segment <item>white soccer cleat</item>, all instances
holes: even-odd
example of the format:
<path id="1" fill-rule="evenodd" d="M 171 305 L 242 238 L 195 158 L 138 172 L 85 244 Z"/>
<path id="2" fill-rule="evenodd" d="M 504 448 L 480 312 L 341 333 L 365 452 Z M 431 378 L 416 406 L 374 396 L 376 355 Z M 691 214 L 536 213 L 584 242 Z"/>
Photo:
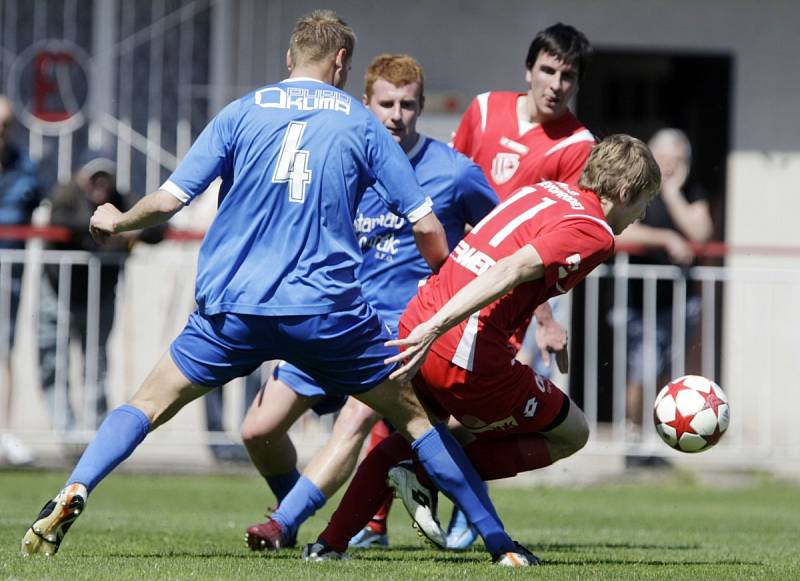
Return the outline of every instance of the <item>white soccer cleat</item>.
<path id="1" fill-rule="evenodd" d="M 85 485 L 74 483 L 63 489 L 56 497 L 45 504 L 34 522 L 24 536 L 21 545 L 21 551 L 24 556 L 36 554 L 51 556 L 57 552 L 65 534 L 84 509 L 88 493 Z"/>
<path id="2" fill-rule="evenodd" d="M 413 464 L 409 461 L 405 461 L 391 468 L 388 474 L 388 485 L 395 490 L 395 497 L 399 497 L 411 517 L 415 527 L 419 533 L 439 549 L 446 549 L 447 537 L 437 518 L 437 509 L 438 501 L 436 492 L 429 489 L 421 484 L 416 475 Z"/>

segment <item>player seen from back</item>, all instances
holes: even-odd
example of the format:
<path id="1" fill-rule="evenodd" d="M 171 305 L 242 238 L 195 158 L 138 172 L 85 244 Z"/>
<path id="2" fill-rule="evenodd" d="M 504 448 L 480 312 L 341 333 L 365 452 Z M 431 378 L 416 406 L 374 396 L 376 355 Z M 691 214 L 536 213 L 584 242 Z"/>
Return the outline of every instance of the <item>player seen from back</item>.
<path id="1" fill-rule="evenodd" d="M 320 414 L 333 412 L 342 408 L 344 396 L 329 396 L 315 378 L 290 363 L 281 363 L 265 385 L 263 394 L 252 403 L 242 427 L 242 437 L 253 462 L 275 495 L 280 506 L 267 522 L 250 527 L 247 532 L 248 545 L 255 550 L 275 550 L 294 545 L 298 529 L 351 475 L 366 434 L 380 416 L 355 398 L 348 398 L 326 443 L 305 468 L 302 477 L 296 468 L 297 454 L 287 431 L 300 415 L 312 408 Z M 494 208 L 498 201 L 479 167 L 443 143 L 419 134 L 416 129 L 417 120 L 424 106 L 424 73 L 418 62 L 406 55 L 381 54 L 375 58 L 366 71 L 363 102 L 404 151 L 422 188 L 432 198 L 434 210 L 444 227 L 449 248 L 453 248 L 464 235 L 466 225 L 474 225 Z M 375 307 L 393 338 L 397 333 L 397 321 L 422 280 L 431 274 L 431 270 L 414 245 L 411 223 L 388 210 L 378 192 L 369 187 L 358 206 L 354 226 L 364 257 L 357 273 L 365 299 Z"/>
<path id="2" fill-rule="evenodd" d="M 594 147 L 576 188 L 549 181 L 520 189 L 478 223 L 450 255 L 439 273 L 430 278 L 410 303 L 400 320 L 400 339 L 392 343 L 406 350 L 391 359 L 406 363 L 391 375 L 399 380 L 412 380 L 418 395 L 442 418 L 452 415 L 475 436 L 465 447 L 466 453 L 484 479 L 504 478 L 551 464 L 582 449 L 589 435 L 584 413 L 560 389 L 526 365 L 516 362 L 507 340 L 532 309 L 549 298 L 570 290 L 613 253 L 615 236 L 644 214 L 647 205 L 657 193 L 660 179 L 658 167 L 644 142 L 628 136 L 615 134 Z M 386 474 L 399 496 L 429 538 L 442 534 L 435 513 L 435 490 L 409 463 L 397 464 L 411 458 L 409 445 L 394 434 L 375 448 L 360 465 L 328 527 L 320 534 L 316 550 L 343 553 L 351 536 L 362 528 L 376 509 L 391 493 Z"/>
<path id="3" fill-rule="evenodd" d="M 124 214 L 109 203 L 98 208 L 89 226 L 96 239 L 164 222 L 204 191 L 215 178 L 222 177 L 217 215 L 200 248 L 196 289 L 197 311 L 128 403 L 110 412 L 60 492 L 47 502 L 22 540 L 23 554 L 53 554 L 86 503 L 89 492 L 139 445 L 149 431 L 163 424 L 189 402 L 236 377 L 248 375 L 267 359 L 286 359 L 315 377 L 330 393 L 357 397 L 390 419 L 413 443 L 417 456 L 434 479 L 484 525 L 495 559 L 508 561 L 524 551 L 508 537 L 473 468 L 443 425 L 434 427 L 410 387 L 386 378 L 393 368 L 383 361 L 397 351 L 383 345 L 390 337 L 373 308 L 363 300 L 356 270 L 361 254 L 352 224 L 361 194 L 371 185 L 393 210 L 411 222 L 421 253 L 435 270 L 448 253 L 442 229 L 417 182 L 402 150 L 368 110 L 341 89 L 346 81 L 355 42 L 353 30 L 331 11 L 318 11 L 297 20 L 286 59 L 291 78 L 255 91 L 229 104 L 209 123 L 168 181 Z"/>

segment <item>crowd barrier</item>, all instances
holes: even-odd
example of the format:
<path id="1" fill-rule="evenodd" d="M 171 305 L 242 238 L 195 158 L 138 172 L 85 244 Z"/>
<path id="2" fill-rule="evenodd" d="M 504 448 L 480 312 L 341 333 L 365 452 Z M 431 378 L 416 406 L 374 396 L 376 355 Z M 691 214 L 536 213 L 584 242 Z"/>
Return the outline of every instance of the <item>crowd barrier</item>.
<path id="1" fill-rule="evenodd" d="M 668 456 L 675 453 L 659 441 L 652 427 L 652 405 L 663 379 L 690 373 L 703 374 L 722 385 L 731 400 L 732 418 L 730 429 L 713 453 L 716 461 L 740 465 L 752 459 L 800 460 L 800 438 L 775 438 L 775 401 L 782 397 L 775 384 L 758 386 L 763 392 L 758 398 L 746 397 L 740 385 L 726 376 L 725 358 L 748 356 L 725 347 L 726 328 L 736 322 L 736 285 L 770 285 L 794 296 L 800 288 L 800 268 L 734 267 L 722 262 L 736 250 L 719 243 L 696 248 L 698 254 L 717 264 L 681 268 L 674 266 L 633 264 L 629 258 L 638 248 L 622 247 L 613 260 L 595 270 L 569 297 L 566 322 L 571 330 L 572 369 L 569 375 L 555 375 L 554 381 L 581 405 L 593 431 L 586 452 L 602 455 Z M 114 327 L 108 342 L 108 373 L 105 390 L 109 407 L 123 404 L 182 327 L 193 306 L 194 269 L 200 232 L 172 229 L 163 243 L 151 247 L 137 246 L 129 256 L 43 249 L 43 241 L 64 241 L 66 232 L 56 228 L 0 228 L 0 238 L 28 239 L 25 250 L 0 250 L 0 360 L 13 363 L 14 406 L 10 424 L 0 430 L 16 433 L 44 458 L 53 457 L 64 443 L 81 446 L 90 440 L 103 411 L 95 405 L 104 388 L 98 359 L 102 350 L 100 285 L 102 268 L 125 265 L 118 286 Z M 202 408 L 192 403 L 194 411 L 164 428 L 152 444 L 150 461 L 160 463 L 207 461 L 206 444 L 239 441 L 238 426 L 244 405 L 242 389 L 228 388 L 227 434 L 207 433 Z M 627 419 L 626 396 L 629 381 L 628 332 L 629 283 L 638 280 L 642 288 L 642 369 L 641 428 Z M 55 383 L 48 400 L 43 393 L 41 348 L 44 273 L 47 268 L 60 272 L 55 295 Z M 668 369 L 658 374 L 656 342 L 658 296 L 665 282 L 672 290 L 671 320 L 673 329 Z M 84 346 L 71 328 L 70 292 L 72 272 L 85 267 L 88 281 Z M 327 438 L 333 419 L 308 415 L 293 430 L 301 457 L 306 457 Z M 14 346 L 9 341 L 13 265 L 24 265 L 24 286 Z M 747 256 L 791 254 L 790 249 L 738 248 Z M 699 304 L 700 313 L 696 333 L 686 327 L 687 310 Z M 68 417 L 66 402 L 71 402 L 75 417 Z"/>

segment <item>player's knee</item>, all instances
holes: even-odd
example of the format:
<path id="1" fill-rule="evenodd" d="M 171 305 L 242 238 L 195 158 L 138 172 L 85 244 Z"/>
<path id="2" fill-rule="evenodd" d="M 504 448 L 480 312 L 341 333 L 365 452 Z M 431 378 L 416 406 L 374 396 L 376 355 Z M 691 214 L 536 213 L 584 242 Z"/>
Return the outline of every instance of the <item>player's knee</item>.
<path id="1" fill-rule="evenodd" d="M 582 449 L 588 442 L 590 434 L 589 426 L 585 416 L 573 401 L 568 414 L 563 423 L 556 428 L 546 434 L 553 461 L 568 457 Z"/>
<path id="2" fill-rule="evenodd" d="M 573 451 L 570 453 L 574 453 L 585 447 L 588 442 L 590 435 L 590 429 L 585 416 L 582 411 L 578 410 L 576 406 L 572 406 L 579 412 L 576 418 L 575 426 L 573 430 Z"/>
<path id="3" fill-rule="evenodd" d="M 253 418 L 246 418 L 241 427 L 240 432 L 243 442 L 247 446 L 257 445 L 261 446 L 268 445 L 270 441 L 274 441 L 284 435 L 279 426 L 267 425 L 261 422 L 254 421 Z"/>
<path id="4" fill-rule="evenodd" d="M 351 404 L 350 400 L 337 419 L 334 431 L 334 436 L 345 439 L 358 438 L 362 439 L 366 437 L 380 416 L 372 409 L 358 401 L 353 399 Z"/>

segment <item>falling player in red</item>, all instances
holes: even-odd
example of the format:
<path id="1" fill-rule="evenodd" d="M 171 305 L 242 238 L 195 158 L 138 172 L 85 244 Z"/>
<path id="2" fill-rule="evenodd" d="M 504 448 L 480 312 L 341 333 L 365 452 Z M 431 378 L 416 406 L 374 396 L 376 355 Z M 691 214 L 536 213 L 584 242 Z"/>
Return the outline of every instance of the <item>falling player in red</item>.
<path id="1" fill-rule="evenodd" d="M 389 342 L 406 350 L 395 358 L 406 363 L 392 375 L 402 381 L 411 380 L 421 399 L 442 416 L 453 415 L 472 435 L 464 449 L 481 477 L 490 481 L 548 465 L 581 449 L 588 439 L 588 427 L 582 411 L 552 383 L 514 359 L 514 352 L 507 347 L 509 337 L 535 306 L 574 287 L 614 252 L 614 236 L 643 215 L 646 207 L 658 190 L 661 174 L 646 145 L 633 137 L 615 134 L 594 147 L 576 188 L 550 181 L 519 189 L 478 224 L 450 255 L 438 274 L 431 277 L 409 304 L 400 321 L 400 340 Z M 435 492 L 407 465 L 392 466 L 411 457 L 409 446 L 394 434 L 374 449 L 362 463 L 331 521 L 317 543 L 339 553 L 392 492 L 385 483 L 387 472 L 395 490 L 428 538 L 442 537 L 435 515 Z"/>
<path id="2" fill-rule="evenodd" d="M 454 136 L 453 146 L 479 165 L 502 202 L 522 186 L 549 180 L 576 184 L 595 140 L 593 136 L 568 109 L 569 102 L 577 93 L 591 50 L 589 42 L 581 32 L 568 25 L 558 23 L 538 33 L 530 45 L 526 60 L 526 80 L 529 90 L 525 93 L 498 91 L 482 93 L 475 98 L 465 113 Z"/>

